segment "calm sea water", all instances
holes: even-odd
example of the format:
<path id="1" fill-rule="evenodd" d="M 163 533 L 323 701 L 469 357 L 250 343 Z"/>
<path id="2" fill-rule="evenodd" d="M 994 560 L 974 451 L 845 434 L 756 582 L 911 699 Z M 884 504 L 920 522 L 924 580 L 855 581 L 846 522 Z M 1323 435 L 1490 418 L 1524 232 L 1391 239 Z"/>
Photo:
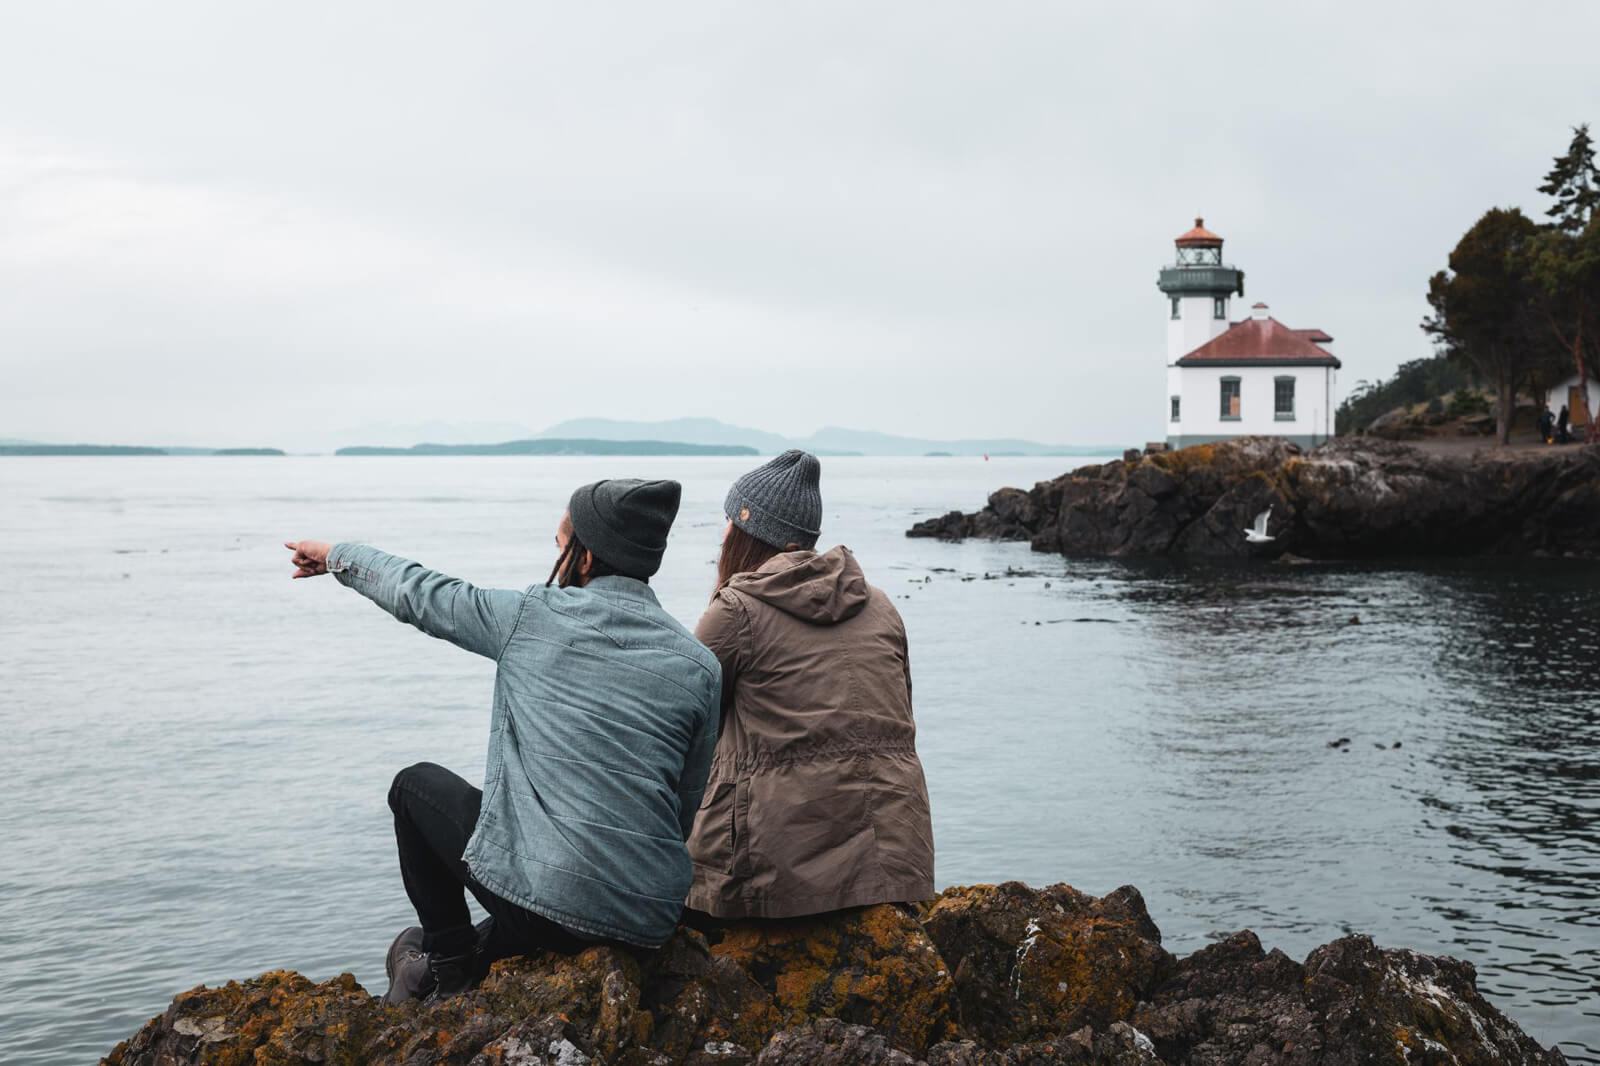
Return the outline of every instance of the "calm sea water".
<path id="1" fill-rule="evenodd" d="M 905 540 L 911 521 L 1061 472 L 1064 460 L 825 459 L 826 541 L 852 545 L 874 581 L 894 594 L 910 631 L 921 752 L 932 792 L 940 885 L 1015 878 L 1103 892 L 1133 882 L 1176 953 L 1245 926 L 1296 957 L 1344 932 L 1473 961 L 1489 1000 L 1576 1060 L 1600 1063 L 1600 566 L 1556 561 L 1297 568 L 1071 561 L 1028 553 L 1026 546 Z M 360 539 L 482 583 L 521 586 L 548 573 L 553 529 L 570 488 L 601 476 L 673 476 L 685 481 L 684 506 L 657 589 L 666 607 L 691 625 L 709 591 L 726 486 L 749 459 L 0 459 L 0 772 L 9 789 L 0 811 L 0 1062 L 47 1065 L 92 1062 L 186 988 L 289 966 L 321 980 L 346 970 L 381 991 L 383 950 L 410 916 L 396 868 L 385 790 L 398 767 L 427 758 L 481 780 L 493 666 L 399 624 L 330 579 L 290 582 L 283 538 Z"/>

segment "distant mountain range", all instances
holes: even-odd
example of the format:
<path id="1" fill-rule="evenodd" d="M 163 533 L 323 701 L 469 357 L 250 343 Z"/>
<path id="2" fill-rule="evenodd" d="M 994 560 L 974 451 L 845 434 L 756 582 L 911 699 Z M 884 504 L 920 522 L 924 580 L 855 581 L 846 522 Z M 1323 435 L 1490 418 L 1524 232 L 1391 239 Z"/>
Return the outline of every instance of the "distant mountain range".
<path id="1" fill-rule="evenodd" d="M 406 448 L 355 446 L 338 449 L 335 454 L 341 456 L 521 456 L 536 455 L 629 456 L 730 456 L 759 454 L 753 447 L 734 445 L 709 445 L 651 440 L 614 440 L 555 438 L 540 438 L 489 444 L 443 444 L 425 443 Z"/>
<path id="2" fill-rule="evenodd" d="M 763 454 L 773 454 L 796 447 L 821 455 L 918 456 L 937 453 L 961 456 L 994 455 L 1066 456 L 1120 454 L 1122 447 L 1047 444 L 1016 438 L 988 438 L 948 440 L 910 437 L 837 427 L 825 427 L 805 438 L 791 438 L 759 430 L 732 425 L 710 418 L 685 418 L 656 422 L 627 421 L 596 418 L 567 420 L 532 436 L 539 438 L 584 438 L 602 440 L 653 439 L 688 443 L 748 446 Z"/>

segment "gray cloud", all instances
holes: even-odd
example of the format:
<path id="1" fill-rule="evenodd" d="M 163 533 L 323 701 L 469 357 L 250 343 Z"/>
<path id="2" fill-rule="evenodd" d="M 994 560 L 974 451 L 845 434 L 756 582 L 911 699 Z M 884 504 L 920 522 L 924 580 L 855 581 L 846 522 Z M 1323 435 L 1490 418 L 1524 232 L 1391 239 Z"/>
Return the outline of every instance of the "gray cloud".
<path id="1" fill-rule="evenodd" d="M 1165 318 L 1154 274 L 1197 212 L 1228 241 L 1226 253 L 1284 322 L 1330 330 L 1349 385 L 1423 353 L 1424 283 L 1462 231 L 1491 204 L 1543 208 L 1533 189 L 1573 123 L 1600 118 L 1600 86 L 1588 48 L 1600 27 L 1596 5 L 1282 5 L 1148 5 L 1084 11 L 1068 5 L 523 5 L 504 3 L 405 11 L 393 4 L 285 5 L 250 12 L 218 5 L 36 5 L 7 12 L 0 63 L 0 436 L 324 446 L 347 426 L 450 420 L 541 425 L 584 414 L 653 418 L 703 413 L 799 436 L 827 422 L 929 436 L 1016 434 L 1067 442 L 1140 440 L 1161 435 Z"/>

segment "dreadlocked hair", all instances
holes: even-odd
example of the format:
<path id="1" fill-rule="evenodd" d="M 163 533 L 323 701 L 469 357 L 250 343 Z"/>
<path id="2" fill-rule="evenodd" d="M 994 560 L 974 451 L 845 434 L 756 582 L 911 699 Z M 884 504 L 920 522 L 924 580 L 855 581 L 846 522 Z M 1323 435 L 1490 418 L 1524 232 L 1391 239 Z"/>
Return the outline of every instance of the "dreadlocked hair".
<path id="1" fill-rule="evenodd" d="M 591 554 L 590 570 L 586 576 L 582 573 L 582 561 L 587 550 L 574 530 L 569 536 L 567 543 L 557 560 L 545 585 L 557 585 L 562 588 L 582 585 L 585 581 L 604 576 L 620 575 L 620 571 L 596 555 Z"/>

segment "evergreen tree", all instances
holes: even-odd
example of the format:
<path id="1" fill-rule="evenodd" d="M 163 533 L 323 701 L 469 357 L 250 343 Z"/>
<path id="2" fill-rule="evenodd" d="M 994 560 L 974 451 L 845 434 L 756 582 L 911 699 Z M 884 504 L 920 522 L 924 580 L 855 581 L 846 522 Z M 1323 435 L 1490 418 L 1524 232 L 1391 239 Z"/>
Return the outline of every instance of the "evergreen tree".
<path id="1" fill-rule="evenodd" d="M 1539 190 L 1556 201 L 1545 213 L 1555 220 L 1529 247 L 1528 269 L 1538 288 L 1540 306 L 1547 326 L 1566 355 L 1569 374 L 1574 368 L 1587 405 L 1589 374 L 1600 373 L 1600 170 L 1596 166 L 1594 148 L 1586 124 L 1577 126 L 1566 154 L 1557 157 Z M 1591 442 L 1600 441 L 1600 411 L 1589 411 L 1585 437 Z"/>
<path id="2" fill-rule="evenodd" d="M 1566 233 L 1578 233 L 1585 229 L 1600 210 L 1600 170 L 1596 167 L 1595 152 L 1587 123 L 1574 127 L 1572 140 L 1565 154 L 1555 158 L 1553 166 L 1538 190 L 1556 201 L 1546 212 L 1547 216 L 1556 220 L 1555 225 Z"/>

